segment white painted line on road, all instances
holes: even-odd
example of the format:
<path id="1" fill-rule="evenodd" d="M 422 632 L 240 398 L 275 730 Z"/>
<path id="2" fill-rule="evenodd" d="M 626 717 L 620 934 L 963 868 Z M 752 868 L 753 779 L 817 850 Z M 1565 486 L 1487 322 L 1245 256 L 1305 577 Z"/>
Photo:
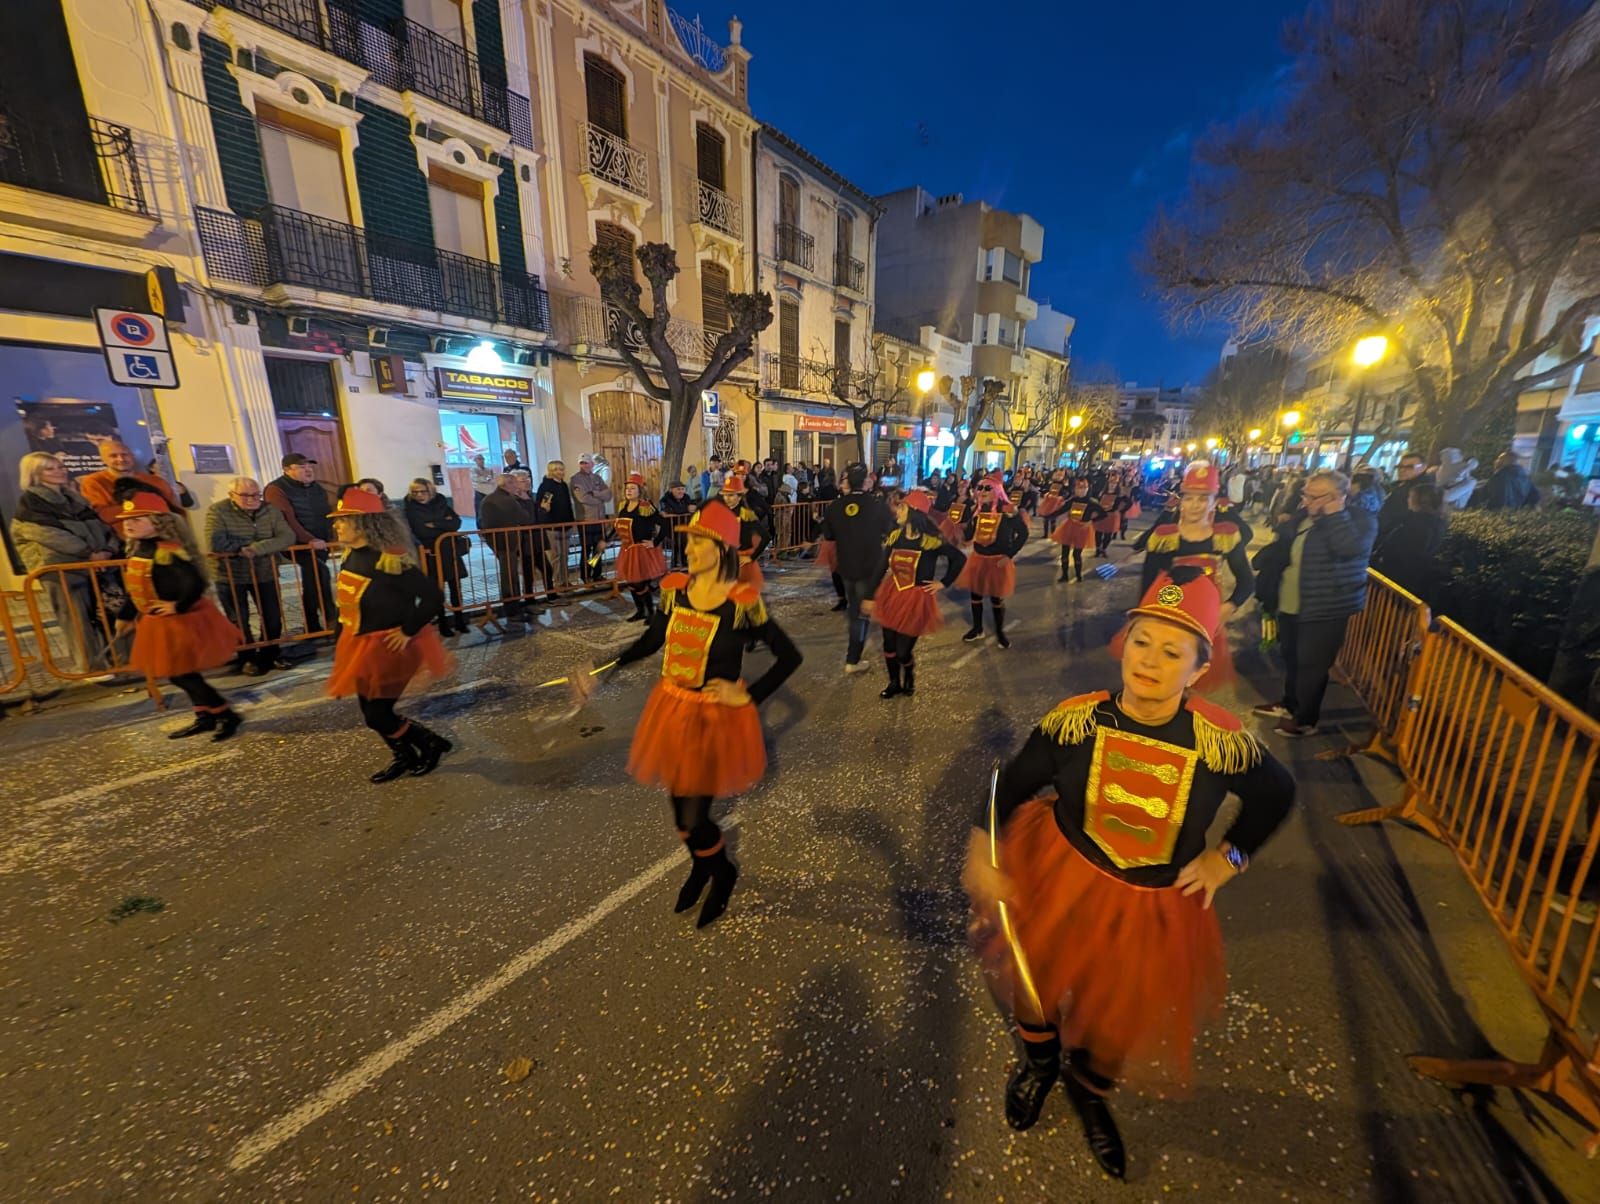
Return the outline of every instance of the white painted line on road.
<path id="1" fill-rule="evenodd" d="M 128 787 L 139 786 L 238 756 L 239 748 L 229 750 L 183 762 L 167 765 L 123 778 L 86 787 L 37 802 L 22 805 L 24 810 L 30 812 L 43 812 L 73 806 Z"/>
<path id="2" fill-rule="evenodd" d="M 376 1051 L 283 1116 L 261 1128 L 239 1144 L 228 1159 L 229 1171 L 244 1171 L 320 1119 L 352 1099 L 431 1040 L 471 1014 L 565 946 L 576 940 L 683 862 L 681 849 L 663 858 L 600 901 L 586 914 L 573 920 L 506 963 L 501 969 L 484 979 L 423 1020 L 406 1035 Z M 721 826 L 726 831 L 738 826 L 738 816 L 728 817 Z"/>

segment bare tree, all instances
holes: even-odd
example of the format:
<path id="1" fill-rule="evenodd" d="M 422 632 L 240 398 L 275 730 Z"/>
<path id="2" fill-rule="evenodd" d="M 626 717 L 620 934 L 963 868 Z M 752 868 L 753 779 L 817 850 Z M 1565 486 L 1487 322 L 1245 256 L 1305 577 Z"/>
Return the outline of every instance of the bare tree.
<path id="1" fill-rule="evenodd" d="M 1229 449 L 1246 446 L 1249 431 L 1258 428 L 1270 433 L 1276 421 L 1290 364 L 1289 354 L 1276 347 L 1243 348 L 1212 372 L 1202 387 L 1202 393 L 1194 412 L 1194 425 L 1204 432 L 1217 435 Z"/>
<path id="2" fill-rule="evenodd" d="M 851 412 L 860 454 L 865 462 L 867 455 L 867 432 L 872 425 L 886 420 L 911 397 L 910 365 L 885 355 L 869 340 L 862 362 L 855 364 L 830 357 L 820 343 L 816 348 L 816 358 L 801 365 L 803 371 L 820 379 L 822 391 Z"/>
<path id="3" fill-rule="evenodd" d="M 1118 426 L 1117 386 L 1109 380 L 1073 377 L 1069 381 L 1064 404 L 1059 416 L 1064 437 L 1082 451 L 1109 439 Z M 1071 421 L 1075 418 L 1080 420 L 1075 427 Z M 1164 416 L 1156 415 L 1164 425 Z"/>
<path id="4" fill-rule="evenodd" d="M 1297 60 L 1278 112 L 1245 118 L 1203 144 L 1182 207 L 1158 216 L 1147 242 L 1147 268 L 1181 317 L 1227 320 L 1244 340 L 1267 338 L 1328 352 L 1374 330 L 1387 334 L 1418 403 L 1416 435 L 1435 446 L 1460 443 L 1486 420 L 1510 409 L 1518 392 L 1569 374 L 1590 356 L 1580 339 L 1586 319 L 1600 312 L 1600 155 L 1600 65 L 1593 54 L 1594 20 L 1573 24 L 1575 0 L 1332 0 L 1289 36 Z"/>
<path id="5" fill-rule="evenodd" d="M 646 394 L 668 404 L 668 424 L 662 460 L 663 481 L 679 478 L 689 434 L 700 422 L 701 392 L 715 387 L 752 354 L 754 336 L 772 323 L 772 299 L 766 292 L 728 294 L 727 306 L 732 328 L 717 336 L 713 344 L 707 336 L 706 364 L 697 375 L 687 375 L 669 335 L 672 319 L 667 300 L 667 287 L 679 271 L 674 250 L 664 243 L 646 243 L 637 248 L 636 259 L 651 289 L 651 311 L 642 308 L 642 292 L 630 255 L 615 246 L 594 245 L 590 252 L 590 269 L 599 283 L 603 302 L 616 308 L 638 333 L 643 345 L 659 366 L 650 369 L 630 337 L 615 337 L 612 343 Z"/>
<path id="6" fill-rule="evenodd" d="M 980 430 L 989 420 L 995 404 L 1006 392 L 1006 382 L 995 378 L 984 378 L 981 382 L 971 376 L 962 376 L 959 382 L 959 392 L 953 392 L 951 379 L 947 377 L 940 381 L 942 391 L 951 398 L 956 411 L 957 454 L 955 460 L 958 471 L 965 471 L 966 457 Z"/>

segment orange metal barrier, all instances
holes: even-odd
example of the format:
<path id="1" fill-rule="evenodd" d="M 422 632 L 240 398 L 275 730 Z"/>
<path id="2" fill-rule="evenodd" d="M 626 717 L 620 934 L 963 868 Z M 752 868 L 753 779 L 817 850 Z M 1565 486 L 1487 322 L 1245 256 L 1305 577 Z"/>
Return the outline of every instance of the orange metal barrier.
<path id="1" fill-rule="evenodd" d="M 1397 754 L 1394 744 L 1407 713 L 1419 657 L 1430 626 L 1430 612 L 1425 603 L 1377 572 L 1369 570 L 1366 607 L 1352 618 L 1334 667 L 1349 687 L 1356 692 L 1372 715 L 1376 725 L 1367 743 L 1321 753 L 1318 759 L 1333 760 L 1365 753 L 1397 764 Z"/>
<path id="2" fill-rule="evenodd" d="M 283 643 L 321 639 L 335 634 L 336 612 L 333 602 L 332 559 L 340 552 L 336 545 L 317 550 L 308 545 L 295 545 L 270 557 L 254 557 L 241 553 L 209 553 L 210 571 L 218 604 L 246 637 L 241 651 L 272 649 Z M 289 587 L 285 588 L 284 575 L 289 574 Z"/>
<path id="3" fill-rule="evenodd" d="M 13 591 L 0 591 L 0 694 L 10 693 L 18 688 L 26 681 L 29 662 L 16 630 L 12 610 L 13 605 L 23 605 L 23 594 Z"/>
<path id="4" fill-rule="evenodd" d="M 815 501 L 772 506 L 773 538 L 768 551 L 775 556 L 799 552 L 815 545 L 819 538 L 823 517 L 829 503 Z"/>
<path id="5" fill-rule="evenodd" d="M 1391 818 L 1409 820 L 1435 836 L 1455 853 L 1546 1017 L 1549 1033 L 1539 1061 L 1409 1059 L 1417 1072 L 1445 1082 L 1498 1085 L 1551 1092 L 1577 1110 L 1595 1130 L 1586 1147 L 1592 1157 L 1600 1148 L 1600 989 L 1594 986 L 1600 923 L 1576 921 L 1600 850 L 1600 783 L 1594 775 L 1600 752 L 1600 725 L 1456 624 L 1445 618 L 1426 638 L 1413 683 L 1412 712 L 1399 731 L 1398 757 L 1408 784 L 1401 804 L 1340 817 L 1349 824 Z"/>

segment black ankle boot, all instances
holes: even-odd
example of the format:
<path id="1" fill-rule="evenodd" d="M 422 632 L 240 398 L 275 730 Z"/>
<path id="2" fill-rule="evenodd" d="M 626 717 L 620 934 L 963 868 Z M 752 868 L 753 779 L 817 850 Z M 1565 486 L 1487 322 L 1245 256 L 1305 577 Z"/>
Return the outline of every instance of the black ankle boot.
<path id="1" fill-rule="evenodd" d="M 999 648 L 1007 650 L 1010 646 L 1010 642 L 1004 631 L 1004 616 L 1003 612 L 996 612 L 995 617 L 996 641 Z"/>
<path id="2" fill-rule="evenodd" d="M 1046 1097 L 1060 1075 L 1060 1046 L 1058 1040 L 1046 1043 L 1024 1043 L 1026 1055 L 1008 1082 L 1005 1095 L 1005 1112 L 1008 1125 L 1018 1131 L 1025 1131 L 1034 1125 L 1039 1118 Z"/>
<path id="3" fill-rule="evenodd" d="M 633 598 L 635 605 L 635 612 L 627 618 L 627 622 L 637 622 L 645 620 L 647 617 L 644 602 L 642 596 L 638 594 L 634 594 Z"/>
<path id="4" fill-rule="evenodd" d="M 847 599 L 841 598 L 829 609 L 834 612 L 840 612 L 845 611 L 848 607 L 848 603 Z"/>
<path id="5" fill-rule="evenodd" d="M 889 680 L 888 686 L 880 692 L 880 699 L 889 699 L 897 696 L 904 692 L 901 682 L 901 667 L 898 660 L 885 657 L 885 661 Z"/>
<path id="6" fill-rule="evenodd" d="M 711 885 L 697 922 L 697 928 L 705 928 L 720 918 L 725 911 L 739 873 L 738 868 L 728 857 L 726 849 L 722 848 L 712 855 L 696 859 L 707 862 L 711 878 Z"/>
<path id="7" fill-rule="evenodd" d="M 413 721 L 403 738 L 414 754 L 414 762 L 409 771 L 412 776 L 423 776 L 431 772 L 437 767 L 442 756 L 454 747 L 450 741 Z"/>
<path id="8" fill-rule="evenodd" d="M 901 692 L 906 696 L 914 696 L 915 682 L 914 664 L 907 662 L 902 667 L 903 686 Z"/>
<path id="9" fill-rule="evenodd" d="M 215 731 L 218 725 L 218 716 L 212 712 L 200 711 L 194 711 L 191 723 L 187 726 L 169 733 L 167 738 L 172 740 L 183 739 L 204 733 Z"/>
<path id="10" fill-rule="evenodd" d="M 1124 1145 L 1105 1097 L 1084 1085 L 1069 1071 L 1065 1078 L 1065 1086 L 1069 1097 L 1082 1123 L 1089 1148 L 1105 1173 L 1120 1180 L 1126 1176 L 1126 1154 Z"/>
<path id="11" fill-rule="evenodd" d="M 242 718 L 230 708 L 216 717 L 215 729 L 211 738 L 213 742 L 223 742 L 234 736 L 242 723 Z"/>
<path id="12" fill-rule="evenodd" d="M 680 889 L 674 908 L 675 913 L 682 913 L 692 908 L 699 899 L 711 877 L 711 869 L 708 858 L 694 855 L 691 849 L 691 868 L 689 876 Z"/>
<path id="13" fill-rule="evenodd" d="M 411 734 L 408 732 L 399 739 L 384 738 L 393 754 L 393 759 L 389 765 L 371 775 L 369 779 L 373 784 L 381 784 L 394 780 L 411 772 L 416 763 L 415 754 L 407 738 Z"/>

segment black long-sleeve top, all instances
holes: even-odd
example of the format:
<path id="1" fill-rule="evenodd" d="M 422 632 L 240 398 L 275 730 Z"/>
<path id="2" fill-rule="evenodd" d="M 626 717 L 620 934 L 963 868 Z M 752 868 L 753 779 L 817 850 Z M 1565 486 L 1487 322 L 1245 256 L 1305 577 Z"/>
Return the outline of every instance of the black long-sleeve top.
<path id="1" fill-rule="evenodd" d="M 740 553 L 748 560 L 757 560 L 773 538 L 766 515 L 754 509 L 747 499 L 733 511 L 740 520 Z"/>
<path id="2" fill-rule="evenodd" d="M 1247 552 L 1247 542 L 1234 522 L 1218 520 L 1213 525 L 1211 534 L 1203 540 L 1185 539 L 1176 524 L 1165 524 L 1156 528 L 1149 536 L 1146 556 L 1142 570 L 1140 591 L 1142 598 L 1161 573 L 1170 572 L 1175 563 L 1193 560 L 1210 576 L 1215 576 L 1218 561 L 1226 561 L 1234 579 L 1234 589 L 1227 599 L 1238 607 L 1254 594 L 1255 577 Z"/>
<path id="3" fill-rule="evenodd" d="M 380 551 L 372 546 L 350 549 L 343 558 L 335 585 L 335 600 L 339 615 L 341 635 L 362 635 L 399 628 L 408 636 L 413 636 L 442 612 L 443 599 L 438 585 L 416 567 L 407 565 L 398 574 L 379 569 Z"/>
<path id="4" fill-rule="evenodd" d="M 615 527 L 620 541 L 625 545 L 629 543 L 649 543 L 659 545 L 664 542 L 670 532 L 670 524 L 652 507 L 645 503 L 624 501 L 618 508 L 615 518 Z"/>
<path id="5" fill-rule="evenodd" d="M 802 653 L 780 626 L 770 617 L 757 590 L 737 585 L 721 605 L 705 612 L 694 608 L 688 597 L 689 575 L 675 572 L 662 579 L 661 604 L 638 639 L 617 656 L 619 666 L 642 659 L 666 646 L 661 675 L 667 683 L 698 692 L 712 679 L 740 680 L 743 657 L 752 640 L 765 642 L 776 658 L 773 667 L 745 689 L 757 704 L 769 697 L 802 664 Z"/>
<path id="6" fill-rule="evenodd" d="M 1013 509 L 1006 511 L 975 509 L 967 514 L 963 526 L 964 536 L 975 555 L 1000 555 L 1013 559 L 1028 539 L 1028 526 Z"/>
<path id="7" fill-rule="evenodd" d="M 1107 516 L 1107 513 L 1097 500 L 1089 496 L 1079 497 L 1075 495 L 1068 497 L 1062 510 L 1058 511 L 1056 517 L 1062 521 L 1086 525 L 1092 524 Z"/>
<path id="8" fill-rule="evenodd" d="M 921 532 L 909 527 L 898 526 L 883 540 L 887 556 L 886 571 L 901 589 L 925 585 L 934 579 L 939 559 L 943 557 L 946 562 L 946 573 L 939 579 L 946 588 L 953 585 L 966 561 L 966 555 L 936 534 Z"/>
<path id="9" fill-rule="evenodd" d="M 948 511 L 956 496 L 956 488 L 954 484 L 949 482 L 940 483 L 935 492 L 932 508 L 942 513 Z"/>
<path id="10" fill-rule="evenodd" d="M 1244 806 L 1224 838 L 1250 857 L 1261 847 L 1285 819 L 1294 801 L 1295 783 L 1288 771 L 1231 714 L 1203 700 L 1190 698 L 1173 719 L 1156 728 L 1128 717 L 1105 691 L 1066 700 L 1044 718 L 1000 776 L 996 798 L 996 824 L 1003 824 L 1019 806 L 1054 787 L 1054 819 L 1064 838 L 1095 865 L 1131 884 L 1148 887 L 1171 886 L 1184 866 L 1206 849 L 1206 833 L 1226 795 L 1236 794 Z M 986 802 L 974 822 L 987 831 L 990 811 Z"/>
<path id="11" fill-rule="evenodd" d="M 206 576 L 184 555 L 181 544 L 152 538 L 135 541 L 128 550 L 128 562 L 123 573 L 128 600 L 116 617 L 126 620 L 147 612 L 158 602 L 171 603 L 179 613 L 187 613 L 207 592 Z"/>

